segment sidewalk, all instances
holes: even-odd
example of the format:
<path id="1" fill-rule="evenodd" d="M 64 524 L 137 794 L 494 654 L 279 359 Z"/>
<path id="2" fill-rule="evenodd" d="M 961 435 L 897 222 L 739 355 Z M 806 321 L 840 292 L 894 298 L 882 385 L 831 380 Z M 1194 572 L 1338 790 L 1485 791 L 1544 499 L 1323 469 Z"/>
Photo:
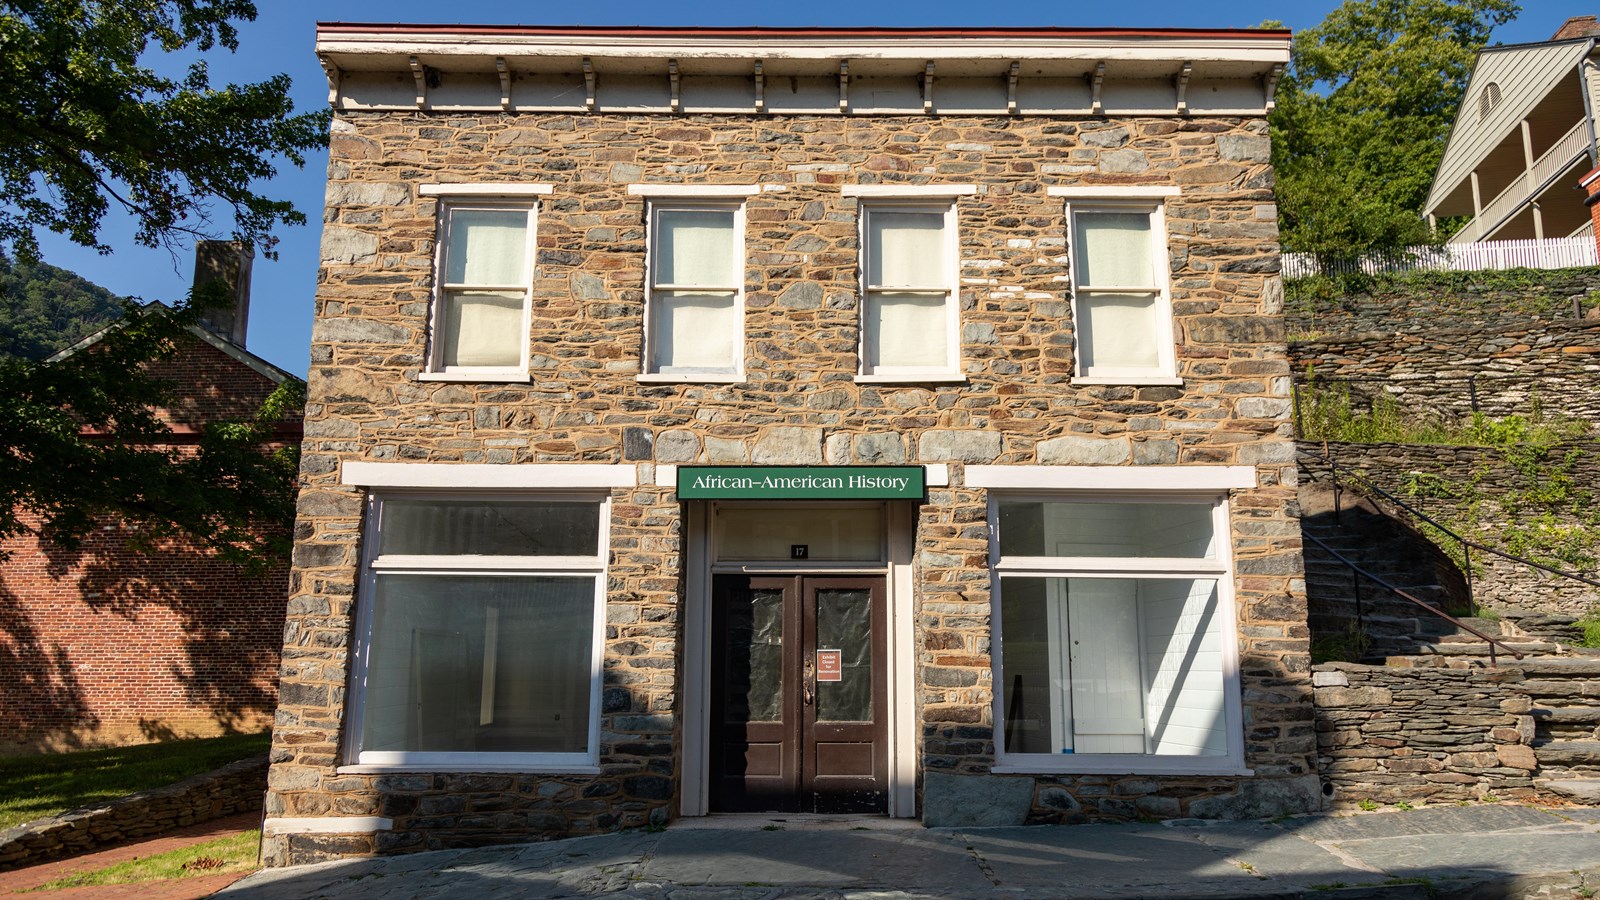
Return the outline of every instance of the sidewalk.
<path id="1" fill-rule="evenodd" d="M 471 900 L 504 897 L 553 898 L 614 894 L 668 900 L 762 900 L 805 897 L 886 900 L 890 898 L 1219 898 L 1347 900 L 1453 898 L 1573 898 L 1600 887 L 1600 809 L 1539 809 L 1499 804 L 1342 816 L 1311 816 L 1269 821 L 1091 825 L 980 829 L 925 829 L 915 823 L 874 818 L 751 816 L 682 820 L 660 833 L 635 832 L 483 849 L 446 851 L 271 870 L 250 876 L 220 893 L 226 900 L 296 900 L 307 897 L 359 900 L 410 897 Z"/>
<path id="2" fill-rule="evenodd" d="M 172 831 L 157 837 L 90 853 L 0 873 L 0 896 L 7 899 L 22 892 L 74 873 L 98 869 L 131 859 L 150 856 L 260 827 L 261 813 L 255 810 Z M 245 872 L 216 875 L 200 875 L 179 880 L 77 888 L 31 893 L 24 896 L 41 900 L 102 900 L 106 898 L 140 898 L 144 900 L 196 900 L 207 897 L 243 877 Z"/>

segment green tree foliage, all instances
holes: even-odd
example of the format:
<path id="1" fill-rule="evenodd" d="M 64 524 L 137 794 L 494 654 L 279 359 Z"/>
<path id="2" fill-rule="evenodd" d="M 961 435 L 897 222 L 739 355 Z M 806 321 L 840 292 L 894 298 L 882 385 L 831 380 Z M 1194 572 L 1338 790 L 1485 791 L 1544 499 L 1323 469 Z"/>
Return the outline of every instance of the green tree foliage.
<path id="1" fill-rule="evenodd" d="M 1290 67 L 1277 92 L 1277 105 L 1270 119 L 1281 228 L 1285 248 L 1337 259 L 1437 240 L 1420 215 L 1476 55 L 1487 43 L 1494 28 L 1514 18 L 1520 7 L 1510 0 L 1347 0 L 1319 25 L 1295 35 Z"/>
<path id="2" fill-rule="evenodd" d="M 257 192 L 256 182 L 274 177 L 277 155 L 303 166 L 305 152 L 323 143 L 325 117 L 318 113 L 294 115 L 285 74 L 254 84 L 212 87 L 203 58 L 192 63 L 183 79 L 164 78 L 146 64 L 149 50 L 200 52 L 238 46 L 233 19 L 253 20 L 256 6 L 249 0 L 0 0 L 0 141 L 0 245 L 25 258 L 37 255 L 36 228 L 61 233 L 80 245 L 111 251 L 100 239 L 101 222 L 113 204 L 134 218 L 138 243 L 148 246 L 180 246 L 193 237 L 211 235 L 210 209 L 216 204 L 231 208 L 236 236 L 270 257 L 275 225 L 306 221 L 289 203 Z"/>
<path id="3" fill-rule="evenodd" d="M 172 395 L 173 384 L 148 375 L 147 363 L 169 359 L 198 340 L 187 330 L 222 291 L 215 283 L 178 309 L 142 308 L 128 302 L 122 327 L 110 329 L 98 343 L 47 366 L 24 359 L 0 359 L 0 422 L 9 423 L 0 450 L 0 538 L 35 531 L 59 546 L 73 550 L 104 516 L 119 518 L 146 546 L 181 533 L 248 567 L 287 553 L 298 457 L 297 448 L 264 450 L 279 422 L 303 405 L 303 384 L 286 381 L 251 421 L 211 423 L 193 452 L 164 445 L 172 434 L 157 411 Z"/>
<path id="4" fill-rule="evenodd" d="M 122 315 L 124 301 L 109 291 L 72 272 L 40 262 L 13 262 L 0 251 L 0 358 L 43 359 L 97 330 Z"/>
<path id="5" fill-rule="evenodd" d="M 275 227 L 305 222 L 303 214 L 258 189 L 282 160 L 303 166 L 305 153 L 325 141 L 325 113 L 294 114 L 286 75 L 253 84 L 212 86 L 204 60 L 206 52 L 237 47 L 236 23 L 256 17 L 251 0 L 0 0 L 0 227 L 0 251 L 23 263 L 37 263 L 39 233 L 54 232 L 106 254 L 114 251 L 101 238 L 102 222 L 113 211 L 132 218 L 138 244 L 177 250 L 197 238 L 228 234 L 271 258 Z M 0 360 L 0 538 L 34 530 L 70 550 L 106 516 L 121 519 L 147 544 L 181 533 L 248 565 L 285 554 L 293 509 L 296 450 L 270 451 L 265 446 L 279 420 L 302 402 L 298 382 L 279 391 L 253 421 L 209 424 L 196 448 L 170 449 L 170 432 L 158 411 L 174 397 L 173 386 L 152 375 L 151 362 L 169 358 L 196 340 L 187 330 L 210 303 L 225 302 L 221 290 L 198 291 L 174 307 L 124 305 L 125 322 L 89 348 L 50 365 L 20 356 Z M 28 340 L 39 338 L 28 309 L 36 295 L 26 290 L 1 296 Z M 167 78 L 150 65 L 163 54 L 190 62 L 183 78 Z M 50 316 L 71 321 L 77 300 L 59 295 Z"/>

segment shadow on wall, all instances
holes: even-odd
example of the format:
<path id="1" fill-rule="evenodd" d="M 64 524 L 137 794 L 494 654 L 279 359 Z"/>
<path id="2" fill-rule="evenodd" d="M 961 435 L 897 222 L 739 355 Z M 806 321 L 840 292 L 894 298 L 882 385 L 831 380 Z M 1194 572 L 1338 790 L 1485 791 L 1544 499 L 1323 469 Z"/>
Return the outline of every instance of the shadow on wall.
<path id="1" fill-rule="evenodd" d="M 59 644 L 41 637 L 21 601 L 5 584 L 0 583 L 0 669 L 5 683 L 4 702 L 0 704 L 0 734 L 10 735 L 5 742 L 34 747 L 81 747 L 81 734 L 97 727 L 100 721 L 87 707 L 83 689 L 77 678 L 67 650 Z"/>
<path id="2" fill-rule="evenodd" d="M 28 752 L 262 730 L 276 706 L 276 675 L 285 617 L 287 562 L 269 563 L 261 573 L 251 573 L 180 541 L 168 540 L 146 549 L 129 545 L 130 531 L 110 526 L 94 533 L 76 552 L 52 546 L 39 551 L 44 570 L 19 547 L 0 575 L 0 752 Z"/>

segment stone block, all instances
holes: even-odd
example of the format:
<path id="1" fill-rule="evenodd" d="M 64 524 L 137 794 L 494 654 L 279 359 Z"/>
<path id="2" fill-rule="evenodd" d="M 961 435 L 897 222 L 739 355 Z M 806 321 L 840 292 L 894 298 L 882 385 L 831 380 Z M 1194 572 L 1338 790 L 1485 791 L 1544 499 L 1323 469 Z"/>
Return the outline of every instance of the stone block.
<path id="1" fill-rule="evenodd" d="M 819 465 L 824 462 L 822 429 L 797 426 L 774 426 L 763 432 L 755 441 L 751 453 L 751 461 L 759 465 Z"/>
<path id="2" fill-rule="evenodd" d="M 1386 707 L 1393 702 L 1393 693 L 1390 689 L 1374 687 L 1355 688 L 1343 687 L 1320 687 L 1315 690 L 1315 704 L 1320 708 L 1335 708 L 1361 706 Z"/>
<path id="3" fill-rule="evenodd" d="M 929 827 L 992 827 L 1021 825 L 1026 822 L 1033 798 L 1035 785 L 1033 778 L 1012 776 L 974 775 L 953 775 L 929 770 L 924 776 L 923 797 L 923 824 Z"/>
<path id="4" fill-rule="evenodd" d="M 1528 771 L 1534 771 L 1539 767 L 1534 748 L 1521 744 L 1497 745 L 1495 752 L 1498 764 L 1505 767 Z"/>
<path id="5" fill-rule="evenodd" d="M 1349 685 L 1349 679 L 1346 673 L 1338 671 L 1317 671 L 1312 673 L 1312 682 L 1315 687 L 1344 687 Z"/>
<path id="6" fill-rule="evenodd" d="M 1035 450 L 1040 464 L 1049 465 L 1118 465 L 1128 462 L 1132 453 L 1129 440 L 1124 437 L 1111 438 L 1083 437 L 1069 435 L 1040 442 Z"/>
<path id="7" fill-rule="evenodd" d="M 931 430 L 922 433 L 918 440 L 918 453 L 920 461 L 933 462 L 992 463 L 1000 456 L 1002 448 L 1002 435 L 995 432 Z"/>

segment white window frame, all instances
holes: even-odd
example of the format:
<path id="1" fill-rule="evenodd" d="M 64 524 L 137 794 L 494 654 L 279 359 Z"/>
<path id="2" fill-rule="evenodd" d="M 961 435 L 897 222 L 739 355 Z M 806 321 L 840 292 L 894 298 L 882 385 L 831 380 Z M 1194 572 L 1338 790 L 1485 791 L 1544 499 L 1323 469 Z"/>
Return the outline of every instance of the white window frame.
<path id="1" fill-rule="evenodd" d="M 427 771 L 500 771 L 569 774 L 598 774 L 601 729 L 602 663 L 604 654 L 611 501 L 609 492 L 592 490 L 552 491 L 477 491 L 384 488 L 368 492 L 361 579 L 356 609 L 344 758 L 340 772 Z M 364 730 L 365 681 L 370 664 L 376 583 L 380 573 L 387 574 L 540 577 L 590 577 L 595 584 L 589 677 L 590 689 L 586 751 L 573 753 L 511 752 L 365 751 L 359 746 Z M 593 502 L 599 507 L 595 554 L 580 556 L 379 555 L 378 549 L 384 502 L 398 499 L 457 500 L 487 500 L 509 502 Z"/>
<path id="2" fill-rule="evenodd" d="M 913 191 L 907 188 L 889 187 L 879 191 L 868 190 L 871 186 L 858 186 L 855 191 L 846 190 L 843 195 L 861 197 L 858 220 L 859 317 L 858 373 L 854 380 L 859 383 L 913 383 L 966 382 L 961 369 L 958 211 L 956 197 L 972 191 L 944 189 L 941 185 L 929 192 Z M 945 294 L 946 362 L 938 366 L 871 366 L 868 361 L 868 318 L 870 294 L 882 291 Z M 946 262 L 943 274 L 944 285 L 875 285 L 869 282 L 871 246 L 869 220 L 874 213 L 943 213 Z"/>
<path id="3" fill-rule="evenodd" d="M 744 381 L 745 308 L 746 226 L 744 197 L 760 192 L 754 188 L 736 188 L 740 193 L 711 191 L 703 192 L 656 192 L 646 199 L 647 238 L 646 242 L 644 335 L 639 383 L 739 383 Z M 734 334 L 732 338 L 733 355 L 728 369 L 692 369 L 661 371 L 653 366 L 656 337 L 657 314 L 661 304 L 656 295 L 681 290 L 732 291 L 734 295 Z M 697 285 L 685 286 L 658 284 L 656 280 L 656 244 L 659 237 L 658 214 L 665 211 L 708 211 L 733 212 L 733 234 L 736 283 L 718 286 Z"/>
<path id="4" fill-rule="evenodd" d="M 1175 336 L 1172 318 L 1169 238 L 1165 222 L 1166 201 L 1179 195 L 1178 188 L 1163 186 L 1120 186 L 1058 187 L 1046 189 L 1049 196 L 1066 198 L 1065 216 L 1070 269 L 1073 322 L 1079 326 L 1086 320 L 1080 299 L 1097 294 L 1140 294 L 1153 296 L 1158 361 L 1155 367 L 1086 367 L 1081 327 L 1075 327 L 1074 384 L 1139 385 L 1182 385 L 1176 369 Z M 1078 280 L 1084 269 L 1080 264 L 1080 248 L 1076 239 L 1076 216 L 1086 213 L 1124 213 L 1143 212 L 1150 216 L 1151 255 L 1153 283 L 1146 285 L 1084 285 Z"/>
<path id="5" fill-rule="evenodd" d="M 422 381 L 498 382 L 526 382 L 529 376 L 532 283 L 535 277 L 535 259 L 538 196 L 550 193 L 550 186 L 531 184 L 453 184 L 449 185 L 421 185 L 419 195 L 438 197 L 436 239 L 433 266 L 433 290 L 429 311 L 426 363 L 417 378 Z M 444 347 L 442 339 L 443 319 L 447 293 L 462 290 L 505 292 L 520 291 L 523 296 L 520 334 L 524 335 L 518 363 L 513 366 L 446 366 L 443 362 Z M 523 283 L 502 285 L 445 283 L 451 214 L 458 210 L 488 210 L 526 213 L 524 279 Z"/>
<path id="6" fill-rule="evenodd" d="M 1228 493 L 1211 489 L 1148 491 L 1077 489 L 1070 490 L 992 489 L 988 491 L 992 620 L 993 719 L 996 728 L 994 773 L 1045 774 L 1253 775 L 1245 765 L 1236 601 L 1235 597 Z M 1003 665 L 1003 604 L 1001 577 L 1048 578 L 1215 579 L 1218 609 L 1217 628 L 1221 637 L 1224 699 L 1228 753 L 1224 756 L 1192 756 L 1096 753 L 1068 754 L 1007 753 L 1003 736 L 1007 711 Z M 1216 554 L 1214 558 L 1041 557 L 1002 557 L 999 548 L 999 507 L 1002 500 L 1058 502 L 1139 503 L 1210 502 Z"/>

